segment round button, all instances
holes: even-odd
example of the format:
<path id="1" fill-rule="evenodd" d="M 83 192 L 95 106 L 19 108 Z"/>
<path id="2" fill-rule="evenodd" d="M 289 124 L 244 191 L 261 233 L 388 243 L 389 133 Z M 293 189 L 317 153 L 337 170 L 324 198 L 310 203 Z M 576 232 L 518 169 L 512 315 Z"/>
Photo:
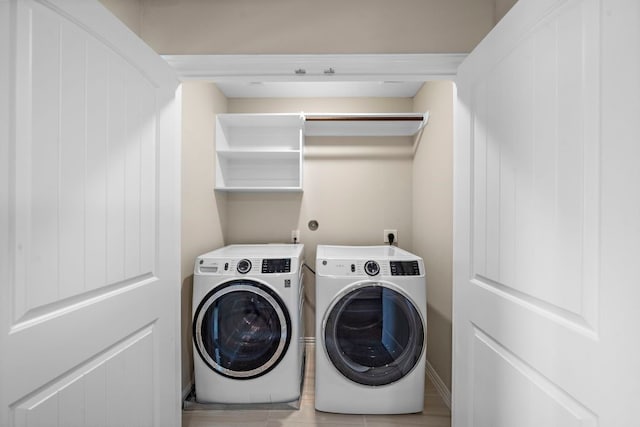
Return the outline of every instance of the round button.
<path id="1" fill-rule="evenodd" d="M 374 276 L 378 274 L 380 270 L 379 264 L 375 261 L 370 260 L 365 263 L 364 268 L 366 273 L 370 276 Z"/>
<path id="2" fill-rule="evenodd" d="M 251 270 L 251 262 L 247 259 L 243 259 L 238 262 L 237 267 L 237 271 L 242 274 L 245 274 Z"/>

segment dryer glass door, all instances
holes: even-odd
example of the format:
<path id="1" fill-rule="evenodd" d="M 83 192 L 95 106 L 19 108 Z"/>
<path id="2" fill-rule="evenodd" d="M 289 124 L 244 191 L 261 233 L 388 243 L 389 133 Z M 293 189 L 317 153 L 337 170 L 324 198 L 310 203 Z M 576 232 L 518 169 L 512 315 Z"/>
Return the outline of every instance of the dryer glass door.
<path id="1" fill-rule="evenodd" d="M 291 337 L 291 322 L 287 309 L 278 295 L 268 287 L 258 282 L 249 280 L 234 280 L 212 290 L 201 302 L 194 316 L 193 337 L 197 351 L 210 368 L 222 375 L 233 378 L 242 379 L 255 378 L 265 374 L 275 367 L 286 353 Z"/>
<path id="2" fill-rule="evenodd" d="M 378 386 L 392 383 L 401 379 L 413 369 L 421 357 L 424 345 L 424 330 L 422 318 L 413 303 L 404 295 L 380 283 L 371 283 L 349 292 L 340 298 L 329 311 L 324 323 L 324 342 L 327 353 L 334 366 L 346 377 L 355 382 L 370 386 Z"/>

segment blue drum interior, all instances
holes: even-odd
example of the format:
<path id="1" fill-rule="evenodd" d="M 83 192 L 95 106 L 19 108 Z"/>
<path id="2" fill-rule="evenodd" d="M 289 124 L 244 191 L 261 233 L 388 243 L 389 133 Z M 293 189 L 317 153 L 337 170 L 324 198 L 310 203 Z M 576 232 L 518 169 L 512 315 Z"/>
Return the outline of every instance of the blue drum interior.
<path id="1" fill-rule="evenodd" d="M 291 321 L 283 303 L 276 293 L 260 283 L 242 280 L 235 280 L 211 292 L 201 303 L 194 317 L 194 340 L 198 351 L 210 368 L 222 375 L 237 378 L 253 378 L 263 375 L 275 367 L 286 352 L 291 338 Z"/>

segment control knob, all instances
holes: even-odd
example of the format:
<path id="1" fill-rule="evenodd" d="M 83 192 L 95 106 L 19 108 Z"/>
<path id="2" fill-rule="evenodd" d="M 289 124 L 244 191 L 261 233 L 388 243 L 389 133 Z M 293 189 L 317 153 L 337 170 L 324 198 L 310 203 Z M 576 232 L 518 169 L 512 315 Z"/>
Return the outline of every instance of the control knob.
<path id="1" fill-rule="evenodd" d="M 380 269 L 379 265 L 376 261 L 370 260 L 365 263 L 364 268 L 365 272 L 370 276 L 374 276 L 378 274 L 380 271 Z"/>
<path id="2" fill-rule="evenodd" d="M 244 274 L 248 273 L 251 269 L 251 262 L 247 259 L 243 259 L 238 262 L 237 267 L 237 271 L 242 274 Z"/>

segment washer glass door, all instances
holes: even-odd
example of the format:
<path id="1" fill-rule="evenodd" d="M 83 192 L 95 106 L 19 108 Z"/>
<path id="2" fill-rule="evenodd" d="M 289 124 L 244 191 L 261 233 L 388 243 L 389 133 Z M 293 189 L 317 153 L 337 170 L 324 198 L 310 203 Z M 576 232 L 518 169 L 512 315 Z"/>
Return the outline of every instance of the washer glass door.
<path id="1" fill-rule="evenodd" d="M 233 378 L 242 379 L 256 378 L 268 372 L 276 366 L 285 354 L 291 338 L 291 321 L 287 310 L 281 299 L 273 290 L 259 282 L 250 280 L 233 280 L 212 290 L 201 302 L 194 316 L 193 337 L 196 348 L 200 356 L 210 368 L 222 375 Z"/>
<path id="2" fill-rule="evenodd" d="M 380 283 L 368 283 L 342 296 L 335 302 L 325 318 L 324 329 L 324 338 L 325 348 L 332 363 L 344 376 L 355 382 L 370 386 L 377 386 L 389 384 L 399 380 L 409 373 L 419 361 L 424 347 L 424 333 L 423 322 L 419 312 L 409 298 L 397 291 Z"/>

